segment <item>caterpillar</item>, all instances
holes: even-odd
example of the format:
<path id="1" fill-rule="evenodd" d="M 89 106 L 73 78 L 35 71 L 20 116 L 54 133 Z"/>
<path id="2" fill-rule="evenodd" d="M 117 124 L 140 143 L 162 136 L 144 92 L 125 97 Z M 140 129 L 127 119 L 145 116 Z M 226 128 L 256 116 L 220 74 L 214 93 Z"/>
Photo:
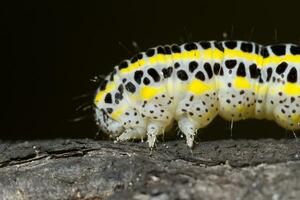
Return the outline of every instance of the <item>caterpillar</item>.
<path id="1" fill-rule="evenodd" d="M 294 131 L 300 129 L 300 84 L 299 80 L 300 62 L 300 47 L 293 44 L 282 44 L 263 46 L 252 41 L 205 41 L 159 46 L 147 50 L 136 55 L 129 60 L 125 60 L 115 67 L 99 86 L 94 99 L 95 109 L 95 117 L 97 126 L 111 137 L 121 141 L 146 138 L 150 148 L 154 147 L 157 136 L 169 131 L 175 123 L 185 136 L 187 145 L 192 148 L 197 130 L 207 126 L 218 115 L 231 122 L 252 118 L 273 120 L 283 128 Z"/>

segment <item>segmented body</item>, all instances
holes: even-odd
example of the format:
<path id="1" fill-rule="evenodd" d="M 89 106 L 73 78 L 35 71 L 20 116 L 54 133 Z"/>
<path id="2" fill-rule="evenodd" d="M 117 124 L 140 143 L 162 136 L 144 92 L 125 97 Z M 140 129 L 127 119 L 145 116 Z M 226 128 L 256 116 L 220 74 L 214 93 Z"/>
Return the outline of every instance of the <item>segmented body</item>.
<path id="1" fill-rule="evenodd" d="M 197 130 L 206 126 L 218 115 L 229 121 L 236 121 L 251 118 L 275 120 L 281 126 L 290 130 L 296 130 L 300 128 L 300 84 L 299 80 L 300 60 L 300 47 L 292 44 L 286 44 L 263 46 L 252 42 L 240 41 L 204 41 L 202 42 L 186 43 L 181 45 L 159 46 L 138 54 L 130 60 L 126 60 L 114 68 L 113 72 L 105 78 L 97 92 L 94 100 L 97 123 L 102 130 L 118 140 L 126 140 L 134 138 L 148 138 L 149 147 L 153 147 L 156 137 L 166 132 L 177 122 L 180 129 L 187 138 L 187 144 L 191 147 Z"/>

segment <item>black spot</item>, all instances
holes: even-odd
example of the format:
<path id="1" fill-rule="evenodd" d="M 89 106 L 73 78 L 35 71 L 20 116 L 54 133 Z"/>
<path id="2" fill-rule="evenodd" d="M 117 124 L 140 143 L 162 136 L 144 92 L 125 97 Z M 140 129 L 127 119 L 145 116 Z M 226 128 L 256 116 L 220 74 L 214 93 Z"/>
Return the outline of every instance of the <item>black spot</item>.
<path id="1" fill-rule="evenodd" d="M 265 58 L 269 57 L 269 53 L 267 49 L 268 48 L 263 47 L 261 50 L 261 54 L 260 52 L 261 56 L 263 56 L 263 58 Z"/>
<path id="2" fill-rule="evenodd" d="M 122 94 L 124 90 L 124 88 L 122 84 L 121 83 L 118 87 L 118 91 Z"/>
<path id="3" fill-rule="evenodd" d="M 284 73 L 286 69 L 288 66 L 289 65 L 285 62 L 283 62 L 279 64 L 276 69 L 276 73 L 280 74 Z"/>
<path id="4" fill-rule="evenodd" d="M 222 66 L 220 69 L 220 71 L 219 75 L 222 76 L 224 75 L 224 71 Z"/>
<path id="5" fill-rule="evenodd" d="M 139 70 L 135 72 L 134 75 L 134 79 L 139 85 L 141 82 L 141 80 L 143 76 L 143 71 Z"/>
<path id="6" fill-rule="evenodd" d="M 245 67 L 244 63 L 241 62 L 238 67 L 237 72 L 237 76 L 245 77 L 246 75 Z"/>
<path id="7" fill-rule="evenodd" d="M 143 57 L 143 54 L 141 53 L 140 52 L 137 56 L 140 61 Z"/>
<path id="8" fill-rule="evenodd" d="M 246 92 L 243 90 L 242 90 L 240 91 L 240 95 L 242 95 Z"/>
<path id="9" fill-rule="evenodd" d="M 272 51 L 275 55 L 280 56 L 285 55 L 286 51 L 286 46 L 284 45 L 273 45 L 275 46 L 271 46 Z"/>
<path id="10" fill-rule="evenodd" d="M 213 77 L 213 73 L 210 63 L 205 63 L 204 66 L 204 68 L 207 74 L 209 79 L 211 79 Z"/>
<path id="11" fill-rule="evenodd" d="M 273 71 L 271 67 L 270 66 L 267 70 L 267 77 L 266 81 L 269 82 L 271 78 L 272 74 Z"/>
<path id="12" fill-rule="evenodd" d="M 134 93 L 136 89 L 136 88 L 133 83 L 129 82 L 125 85 L 126 90 L 131 93 Z"/>
<path id="13" fill-rule="evenodd" d="M 197 49 L 197 45 L 194 43 L 188 43 L 184 45 L 185 50 L 187 51 L 196 50 Z"/>
<path id="14" fill-rule="evenodd" d="M 235 41 L 226 41 L 225 44 L 226 47 L 230 49 L 232 49 L 236 48 L 237 44 L 237 42 Z"/>
<path id="15" fill-rule="evenodd" d="M 173 53 L 181 53 L 181 50 L 179 46 L 175 44 L 171 46 L 171 49 Z"/>
<path id="16" fill-rule="evenodd" d="M 229 105 L 231 103 L 230 99 L 227 99 L 226 101 Z"/>
<path id="17" fill-rule="evenodd" d="M 220 64 L 219 63 L 215 63 L 213 69 L 215 75 L 218 75 L 220 70 Z"/>
<path id="18" fill-rule="evenodd" d="M 172 75 L 173 69 L 172 67 L 167 67 L 169 68 L 163 68 L 162 70 L 164 78 L 168 78 Z"/>
<path id="19" fill-rule="evenodd" d="M 188 80 L 188 76 L 186 72 L 184 70 L 180 70 L 178 71 L 177 72 L 177 76 L 180 80 L 184 81 Z"/>
<path id="20" fill-rule="evenodd" d="M 104 91 L 108 82 L 108 80 L 104 80 L 100 85 L 100 90 L 102 91 L 103 89 Z"/>
<path id="21" fill-rule="evenodd" d="M 127 68 L 128 67 L 128 63 L 125 61 L 124 61 L 120 63 L 118 67 L 119 69 L 120 70 L 124 68 Z"/>
<path id="22" fill-rule="evenodd" d="M 157 49 L 157 54 L 165 54 L 165 51 L 163 47 L 159 46 Z"/>
<path id="23" fill-rule="evenodd" d="M 295 97 L 291 97 L 291 102 L 292 104 L 295 100 Z"/>
<path id="24" fill-rule="evenodd" d="M 249 66 L 250 76 L 252 78 L 257 78 L 257 65 L 254 63 Z"/>
<path id="25" fill-rule="evenodd" d="M 107 93 L 104 100 L 106 104 L 107 103 L 112 103 L 112 98 L 111 93 Z"/>
<path id="26" fill-rule="evenodd" d="M 259 45 L 255 43 L 255 53 L 258 54 L 259 54 L 259 49 L 260 51 Z"/>
<path id="27" fill-rule="evenodd" d="M 149 85 L 150 84 L 150 80 L 146 77 L 143 79 L 143 83 L 146 85 Z"/>
<path id="28" fill-rule="evenodd" d="M 193 73 L 196 68 L 198 67 L 198 63 L 195 61 L 193 61 L 189 63 L 189 71 Z"/>
<path id="29" fill-rule="evenodd" d="M 224 47 L 223 47 L 222 43 L 216 42 L 214 44 L 216 48 L 223 52 L 224 51 Z"/>
<path id="30" fill-rule="evenodd" d="M 261 69 L 257 68 L 256 72 L 256 76 L 259 77 L 259 80 L 263 79 L 262 78 L 261 73 Z"/>
<path id="31" fill-rule="evenodd" d="M 291 46 L 290 50 L 291 54 L 295 55 L 299 55 L 300 53 L 300 47 L 298 46 Z"/>
<path id="32" fill-rule="evenodd" d="M 253 45 L 250 43 L 246 43 L 244 41 L 241 45 L 241 50 L 245 52 L 251 53 L 253 50 Z"/>
<path id="33" fill-rule="evenodd" d="M 233 59 L 230 59 L 225 61 L 225 66 L 229 69 L 231 69 L 235 67 L 237 63 L 237 61 Z"/>
<path id="34" fill-rule="evenodd" d="M 124 83 L 128 80 L 125 78 L 123 78 L 122 81 Z"/>
<path id="35" fill-rule="evenodd" d="M 131 63 L 134 63 L 138 61 L 138 56 L 137 55 L 131 58 Z"/>
<path id="36" fill-rule="evenodd" d="M 176 69 L 180 67 L 180 65 L 177 61 L 174 65 L 175 69 Z"/>
<path id="37" fill-rule="evenodd" d="M 117 92 L 116 94 L 115 92 L 115 99 L 122 100 L 123 99 L 123 95 L 121 93 Z"/>
<path id="38" fill-rule="evenodd" d="M 199 71 L 195 74 L 195 76 L 196 78 L 202 81 L 205 81 L 205 76 L 203 72 Z"/>
<path id="39" fill-rule="evenodd" d="M 113 109 L 111 108 L 106 108 L 106 110 L 110 115 L 113 111 Z"/>
<path id="40" fill-rule="evenodd" d="M 189 101 L 193 101 L 194 97 L 195 96 L 191 95 Z"/>
<path id="41" fill-rule="evenodd" d="M 172 54 L 171 48 L 169 46 L 165 46 L 164 48 L 165 50 L 165 54 Z"/>
<path id="42" fill-rule="evenodd" d="M 146 55 L 149 57 L 152 57 L 155 53 L 155 49 L 151 49 L 153 48 L 149 49 L 146 51 Z"/>
<path id="43" fill-rule="evenodd" d="M 293 83 L 297 82 L 297 71 L 295 67 L 292 67 L 287 76 L 287 81 Z"/>
<path id="44" fill-rule="evenodd" d="M 110 75 L 110 81 L 113 81 L 114 79 L 114 75 L 116 74 L 116 70 L 114 69 L 112 73 Z"/>
<path id="45" fill-rule="evenodd" d="M 210 42 L 204 41 L 203 41 L 199 42 L 199 43 L 203 49 L 207 49 L 211 47 L 211 46 Z"/>
<path id="46" fill-rule="evenodd" d="M 147 70 L 148 74 L 152 77 L 155 82 L 159 82 L 160 80 L 160 76 L 158 72 L 153 68 L 151 68 Z"/>

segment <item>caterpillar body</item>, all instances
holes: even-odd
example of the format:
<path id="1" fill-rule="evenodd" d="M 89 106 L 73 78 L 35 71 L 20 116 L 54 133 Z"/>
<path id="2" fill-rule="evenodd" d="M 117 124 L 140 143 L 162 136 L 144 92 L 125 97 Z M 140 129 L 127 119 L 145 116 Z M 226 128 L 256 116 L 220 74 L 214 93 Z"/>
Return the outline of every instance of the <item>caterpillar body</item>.
<path id="1" fill-rule="evenodd" d="M 94 100 L 96 121 L 101 130 L 120 141 L 131 139 L 141 139 L 146 138 L 151 149 L 155 143 L 156 137 L 168 131 L 176 121 L 179 128 L 185 136 L 189 147 L 193 146 L 194 137 L 198 130 L 208 125 L 218 114 L 223 118 L 230 121 L 236 121 L 250 118 L 274 120 L 281 126 L 289 130 L 295 130 L 300 129 L 300 82 L 299 78 L 300 64 L 300 47 L 293 44 L 281 44 L 265 46 L 252 42 L 244 41 L 203 41 L 183 44 L 179 46 L 175 44 L 155 47 L 138 54 L 129 60 L 125 60 L 115 67 L 111 73 L 104 79 L 96 93 Z"/>

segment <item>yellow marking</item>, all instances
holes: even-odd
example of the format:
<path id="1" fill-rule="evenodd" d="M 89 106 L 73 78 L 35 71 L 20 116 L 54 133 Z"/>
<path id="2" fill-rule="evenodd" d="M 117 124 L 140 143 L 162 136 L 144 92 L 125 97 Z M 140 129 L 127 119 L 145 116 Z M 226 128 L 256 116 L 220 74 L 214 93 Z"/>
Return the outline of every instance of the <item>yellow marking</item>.
<path id="1" fill-rule="evenodd" d="M 185 51 L 181 53 L 176 53 L 169 55 L 158 54 L 154 56 L 149 58 L 148 63 L 149 63 L 153 65 L 154 65 L 159 62 L 161 63 L 165 63 L 171 59 L 178 60 L 182 60 L 186 59 L 195 60 L 200 59 L 200 51 L 198 50 L 193 50 L 191 51 Z M 128 73 L 132 72 L 146 65 L 147 63 L 145 60 L 146 59 L 142 59 L 130 65 L 126 68 L 121 69 L 120 72 L 125 74 Z M 205 50 L 208 51 L 210 50 Z"/>
<path id="2" fill-rule="evenodd" d="M 287 82 L 283 87 L 283 91 L 287 94 L 291 96 L 294 95 L 300 95 L 300 85 L 296 83 L 291 83 Z"/>
<path id="3" fill-rule="evenodd" d="M 234 81 L 233 82 L 233 86 L 237 89 L 249 89 L 251 88 L 251 84 L 250 83 L 246 78 L 240 77 L 236 77 Z"/>
<path id="4" fill-rule="evenodd" d="M 149 60 L 150 64 L 155 64 L 159 62 L 164 63 L 166 60 L 165 55 L 161 54 L 157 54 L 157 55 L 150 58 Z"/>
<path id="5" fill-rule="evenodd" d="M 165 92 L 165 87 L 163 86 L 159 87 L 143 86 L 140 90 L 140 95 L 143 100 L 147 100 L 152 98 L 158 94 Z"/>
<path id="6" fill-rule="evenodd" d="M 136 70 L 137 69 L 145 65 L 146 63 L 144 59 L 140 59 L 142 60 L 139 60 L 136 62 L 130 65 L 126 68 L 121 69 L 120 72 L 123 73 L 129 73 Z"/>
<path id="7" fill-rule="evenodd" d="M 94 99 L 95 104 L 97 104 L 103 99 L 104 95 L 105 95 L 111 91 L 115 88 L 115 86 L 114 82 L 109 82 L 106 86 L 105 90 L 101 91 L 99 90 L 95 97 L 95 101 Z"/>
<path id="8" fill-rule="evenodd" d="M 245 59 L 249 61 L 251 61 L 257 64 L 258 67 L 262 66 L 263 57 L 260 55 L 259 55 L 252 53 L 247 53 L 240 50 L 225 49 L 224 52 L 224 57 L 229 58 L 233 58 L 237 59 L 240 58 Z"/>
<path id="9" fill-rule="evenodd" d="M 196 95 L 200 95 L 207 91 L 214 89 L 213 85 L 207 84 L 199 80 L 196 79 L 192 81 L 191 82 L 188 86 L 188 91 Z"/>
<path id="10" fill-rule="evenodd" d="M 180 60 L 181 58 L 181 53 L 173 53 L 171 54 L 173 59 L 176 60 Z"/>
<path id="11" fill-rule="evenodd" d="M 280 64 L 282 62 L 287 62 L 300 63 L 300 55 L 295 55 L 287 54 L 289 55 L 279 56 L 271 56 L 267 58 L 264 59 L 264 65 L 267 65 L 272 63 L 275 64 Z"/>
<path id="12" fill-rule="evenodd" d="M 120 116 L 121 115 L 127 110 L 128 106 L 128 104 L 122 104 L 124 105 L 114 111 L 111 115 L 111 116 L 114 120 L 118 120 L 118 119 Z"/>

